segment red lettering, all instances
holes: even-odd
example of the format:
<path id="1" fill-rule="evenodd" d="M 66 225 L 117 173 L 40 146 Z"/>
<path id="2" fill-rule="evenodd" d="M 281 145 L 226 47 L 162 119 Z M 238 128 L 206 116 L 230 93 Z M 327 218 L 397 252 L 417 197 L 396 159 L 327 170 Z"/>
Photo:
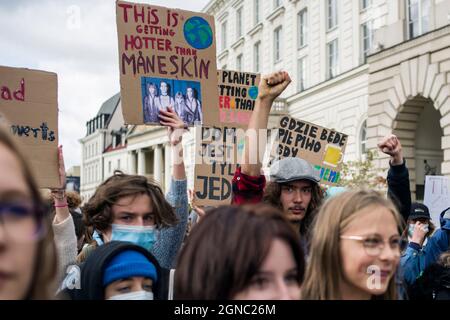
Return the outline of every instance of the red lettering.
<path id="1" fill-rule="evenodd" d="M 119 7 L 123 9 L 123 14 L 124 22 L 127 23 L 128 21 L 128 9 L 132 8 L 133 6 L 131 4 L 119 3 L 118 6 Z"/>

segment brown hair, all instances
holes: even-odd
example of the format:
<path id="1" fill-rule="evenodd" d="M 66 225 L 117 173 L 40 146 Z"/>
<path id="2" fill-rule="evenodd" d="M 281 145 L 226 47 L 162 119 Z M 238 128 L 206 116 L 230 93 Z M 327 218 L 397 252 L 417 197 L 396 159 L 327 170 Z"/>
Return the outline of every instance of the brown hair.
<path id="1" fill-rule="evenodd" d="M 309 262 L 305 278 L 305 283 L 302 289 L 302 299 L 318 300 L 341 299 L 340 286 L 343 277 L 342 262 L 342 258 L 340 252 L 340 236 L 342 231 L 357 215 L 361 210 L 370 206 L 379 206 L 387 208 L 392 214 L 395 219 L 399 233 L 403 227 L 401 217 L 392 201 L 381 196 L 378 192 L 371 190 L 355 190 L 342 193 L 328 200 L 320 209 L 314 222 L 311 242 Z M 389 283 L 387 291 L 383 295 L 375 297 L 377 298 L 394 300 L 397 299 L 396 291 L 395 276 L 393 276 Z"/>
<path id="2" fill-rule="evenodd" d="M 312 189 L 311 194 L 311 201 L 308 207 L 304 218 L 301 222 L 300 227 L 300 234 L 309 238 L 310 228 L 318 209 L 323 199 L 323 191 L 318 183 L 311 182 Z M 264 190 L 263 201 L 283 211 L 281 200 L 281 193 L 283 184 L 281 184 L 274 182 L 269 182 Z"/>
<path id="3" fill-rule="evenodd" d="M 247 287 L 268 254 L 272 242 L 276 237 L 286 242 L 292 251 L 297 266 L 298 284 L 302 284 L 305 265 L 303 252 L 298 234 L 279 210 L 268 205 L 258 204 L 259 205 L 233 206 L 223 206 L 209 211 L 192 230 L 178 259 L 178 264 L 175 276 L 175 286 L 174 291 L 176 299 L 192 299 L 196 300 L 213 299 L 229 299 Z"/>
<path id="4" fill-rule="evenodd" d="M 72 191 L 67 191 L 66 194 L 68 206 L 70 209 L 74 209 L 78 208 L 81 204 L 81 199 L 80 195 L 76 192 Z"/>
<path id="5" fill-rule="evenodd" d="M 171 205 L 167 202 L 161 189 L 156 182 L 145 177 L 146 176 L 124 174 L 123 172 L 116 170 L 113 175 L 101 184 L 96 190 L 94 194 L 85 205 L 82 210 L 85 225 L 88 227 L 89 233 L 94 228 L 100 231 L 104 231 L 108 229 L 112 223 L 114 218 L 112 211 L 112 207 L 119 199 L 124 197 L 142 194 L 146 194 L 151 198 L 156 225 L 164 227 L 171 226 L 177 223 L 178 219 Z M 85 235 L 90 240 L 90 234 Z"/>
<path id="6" fill-rule="evenodd" d="M 28 299 L 51 299 L 54 295 L 56 291 L 55 281 L 55 277 L 57 269 L 56 256 L 56 248 L 54 242 L 52 223 L 48 210 L 46 210 L 37 185 L 31 170 L 24 156 L 17 146 L 14 140 L 1 124 L 0 127 L 0 143 L 7 147 L 16 157 L 22 170 L 25 181 L 30 190 L 33 202 L 36 207 L 36 215 L 39 223 L 41 224 L 42 236 L 39 240 L 37 247 L 37 252 L 34 263 L 34 271 L 27 295 L 23 298 Z"/>

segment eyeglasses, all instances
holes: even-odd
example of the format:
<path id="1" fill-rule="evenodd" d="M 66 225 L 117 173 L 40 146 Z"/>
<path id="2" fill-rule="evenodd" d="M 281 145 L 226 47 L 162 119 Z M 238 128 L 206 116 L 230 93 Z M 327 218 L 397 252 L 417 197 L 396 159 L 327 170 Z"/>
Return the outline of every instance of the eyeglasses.
<path id="1" fill-rule="evenodd" d="M 41 238 L 44 232 L 43 223 L 43 216 L 45 212 L 45 208 L 30 203 L 22 202 L 0 202 L 0 223 L 4 231 L 11 240 L 19 242 L 26 242 L 35 241 Z"/>
<path id="2" fill-rule="evenodd" d="M 386 243 L 384 240 L 379 237 L 369 236 L 371 237 L 353 236 L 340 236 L 341 239 L 353 240 L 362 242 L 364 248 L 367 255 L 374 257 L 379 256 L 384 248 Z M 402 251 L 406 248 L 407 244 L 406 240 L 400 237 L 396 237 L 389 240 L 388 243 L 391 249 L 395 252 L 396 256 L 400 256 Z"/>

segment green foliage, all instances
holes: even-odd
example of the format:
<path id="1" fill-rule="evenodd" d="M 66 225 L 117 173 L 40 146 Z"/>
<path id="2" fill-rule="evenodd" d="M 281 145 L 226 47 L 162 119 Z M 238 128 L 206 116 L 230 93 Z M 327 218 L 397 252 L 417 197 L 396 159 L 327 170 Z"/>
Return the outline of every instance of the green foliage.
<path id="1" fill-rule="evenodd" d="M 354 161 L 348 161 L 343 164 L 341 172 L 341 179 L 339 185 L 349 188 L 360 188 L 362 187 L 379 190 L 385 190 L 387 183 L 385 177 L 382 176 L 382 170 L 375 167 L 373 162 L 377 155 L 377 151 L 369 150 L 363 157 L 363 159 Z"/>

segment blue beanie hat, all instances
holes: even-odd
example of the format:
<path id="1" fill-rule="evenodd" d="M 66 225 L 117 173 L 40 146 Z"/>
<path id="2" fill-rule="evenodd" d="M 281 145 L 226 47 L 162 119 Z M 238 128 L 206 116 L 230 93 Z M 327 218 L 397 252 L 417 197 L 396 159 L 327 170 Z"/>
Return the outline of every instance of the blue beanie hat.
<path id="1" fill-rule="evenodd" d="M 157 281 L 157 273 L 156 268 L 152 262 L 143 254 L 134 250 L 126 250 L 121 252 L 112 259 L 106 267 L 103 276 L 103 286 L 105 287 L 113 282 L 121 279 L 125 279 L 133 277 L 145 277 L 150 278 L 154 281 Z"/>

